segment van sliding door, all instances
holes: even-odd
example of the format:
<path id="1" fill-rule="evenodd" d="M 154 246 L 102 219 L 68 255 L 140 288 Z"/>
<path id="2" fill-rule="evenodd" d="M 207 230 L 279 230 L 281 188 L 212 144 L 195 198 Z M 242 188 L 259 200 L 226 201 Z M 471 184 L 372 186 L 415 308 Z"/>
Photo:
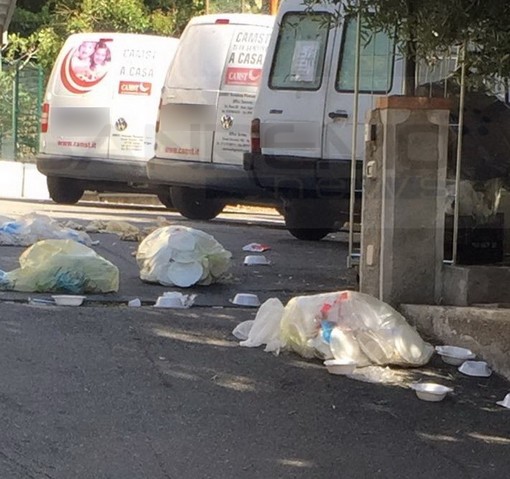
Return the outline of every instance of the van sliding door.
<path id="1" fill-rule="evenodd" d="M 265 120 L 261 125 L 261 133 L 263 153 L 271 155 L 279 155 L 318 158 L 321 154 L 323 127 L 323 119 L 332 53 L 332 48 L 336 34 L 335 29 L 329 28 L 330 14 L 323 12 L 312 13 L 300 11 L 285 13 L 281 22 L 279 35 L 270 71 L 268 88 L 264 85 L 264 116 Z"/>

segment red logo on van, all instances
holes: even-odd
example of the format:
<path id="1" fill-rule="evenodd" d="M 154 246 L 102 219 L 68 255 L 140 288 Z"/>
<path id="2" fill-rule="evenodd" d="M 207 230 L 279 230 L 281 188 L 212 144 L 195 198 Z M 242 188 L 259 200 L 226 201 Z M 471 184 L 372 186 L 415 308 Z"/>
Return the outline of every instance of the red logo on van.
<path id="1" fill-rule="evenodd" d="M 229 67 L 228 67 L 226 73 L 225 84 L 230 85 L 258 86 L 262 73 L 262 69 L 258 68 Z"/>
<path id="2" fill-rule="evenodd" d="M 122 81 L 121 81 L 120 80 L 118 91 L 119 94 L 136 95 L 141 95 L 148 96 L 151 94 L 151 90 L 152 84 L 149 82 Z"/>
<path id="3" fill-rule="evenodd" d="M 111 60 L 111 53 L 107 43 L 112 40 L 102 38 L 97 41 L 93 40 L 88 40 L 82 41 L 78 47 L 69 50 L 62 62 L 60 69 L 60 74 L 62 83 L 66 89 L 72 93 L 79 94 L 84 94 L 90 92 L 93 87 L 102 81 L 108 72 Z"/>

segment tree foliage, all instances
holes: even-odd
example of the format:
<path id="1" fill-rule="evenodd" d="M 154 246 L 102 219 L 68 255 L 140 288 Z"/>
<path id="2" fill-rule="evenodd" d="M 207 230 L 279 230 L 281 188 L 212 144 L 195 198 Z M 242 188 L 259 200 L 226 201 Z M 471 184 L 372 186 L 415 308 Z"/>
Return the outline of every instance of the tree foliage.
<path id="1" fill-rule="evenodd" d="M 499 78 L 505 80 L 510 78 L 510 3 L 506 0 L 350 0 L 344 2 L 339 0 L 303 0 L 309 6 L 326 5 L 339 7 L 342 2 L 347 4 L 341 15 L 361 13 L 365 21 L 376 31 L 385 31 L 396 38 L 401 46 L 404 54 L 411 60 L 425 60 L 432 61 L 455 45 L 467 45 L 466 66 L 472 79 L 481 81 L 490 78 Z"/>
<path id="2" fill-rule="evenodd" d="M 33 0 L 18 0 L 17 5 L 10 28 L 9 43 L 2 53 L 3 57 L 8 61 L 37 61 L 48 74 L 65 39 L 72 33 L 98 31 L 140 33 L 175 36 L 180 34 L 190 18 L 203 12 L 204 4 L 202 0 L 48 0 L 44 2 Z"/>

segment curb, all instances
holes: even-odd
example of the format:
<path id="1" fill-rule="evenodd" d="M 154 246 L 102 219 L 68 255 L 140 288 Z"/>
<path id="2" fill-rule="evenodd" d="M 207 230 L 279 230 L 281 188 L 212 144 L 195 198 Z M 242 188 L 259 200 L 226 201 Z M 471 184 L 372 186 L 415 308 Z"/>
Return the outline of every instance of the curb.
<path id="1" fill-rule="evenodd" d="M 440 343 L 469 348 L 476 354 L 488 362 L 494 371 L 510 380 L 510 309 L 500 308 L 464 307 L 446 306 L 412 305 L 403 304 L 398 309 L 410 323 L 414 325 L 423 336 L 428 337 Z"/>

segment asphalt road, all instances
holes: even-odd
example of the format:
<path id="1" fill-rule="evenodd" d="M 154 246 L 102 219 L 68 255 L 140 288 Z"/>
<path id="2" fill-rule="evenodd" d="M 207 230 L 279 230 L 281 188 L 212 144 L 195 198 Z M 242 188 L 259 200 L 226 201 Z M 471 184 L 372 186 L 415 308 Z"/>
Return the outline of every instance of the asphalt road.
<path id="1" fill-rule="evenodd" d="M 413 369 L 386 368 L 382 384 L 329 375 L 318 360 L 306 360 L 288 352 L 275 356 L 260 349 L 241 348 L 230 332 L 241 321 L 255 317 L 254 309 L 236 307 L 228 301 L 236 291 L 256 292 L 263 300 L 274 295 L 285 301 L 294 295 L 354 287 L 352 273 L 345 269 L 346 244 L 341 233 L 318 243 L 298 242 L 283 229 L 279 217 L 272 213 L 235 212 L 210 223 L 190 223 L 173 214 L 167 217 L 213 234 L 235 257 L 230 277 L 220 284 L 184 291 L 198 293 L 196 304 L 188 310 L 161 310 L 149 306 L 165 287 L 140 283 L 132 255 L 137 243 L 123 242 L 113 235 L 98 234 L 96 250 L 121 268 L 121 287 L 118 294 L 91 297 L 80 309 L 28 304 L 29 293 L 0 293 L 0 414 L 3 422 L 0 437 L 0 479 L 75 479 L 326 478 L 505 478 L 510 470 L 510 411 L 494 404 L 510 391 L 510 384 L 496 375 L 483 379 L 466 377 L 435 357 L 427 367 Z M 49 204 L 0 201 L 0 215 L 15 215 L 30 209 L 81 222 L 96 218 L 122 218 L 140 225 L 152 222 L 165 211 L 96 208 L 91 206 L 63 207 Z M 454 393 L 441 403 L 429 403 L 418 400 L 408 384 L 427 377 L 455 387 Z M 242 245 L 255 241 L 272 245 L 267 254 L 273 265 L 254 269 L 242 265 Z M 24 248 L 0 247 L 0 269 L 11 269 Z M 128 308 L 124 303 L 137 296 L 147 304 L 141 308 Z"/>

